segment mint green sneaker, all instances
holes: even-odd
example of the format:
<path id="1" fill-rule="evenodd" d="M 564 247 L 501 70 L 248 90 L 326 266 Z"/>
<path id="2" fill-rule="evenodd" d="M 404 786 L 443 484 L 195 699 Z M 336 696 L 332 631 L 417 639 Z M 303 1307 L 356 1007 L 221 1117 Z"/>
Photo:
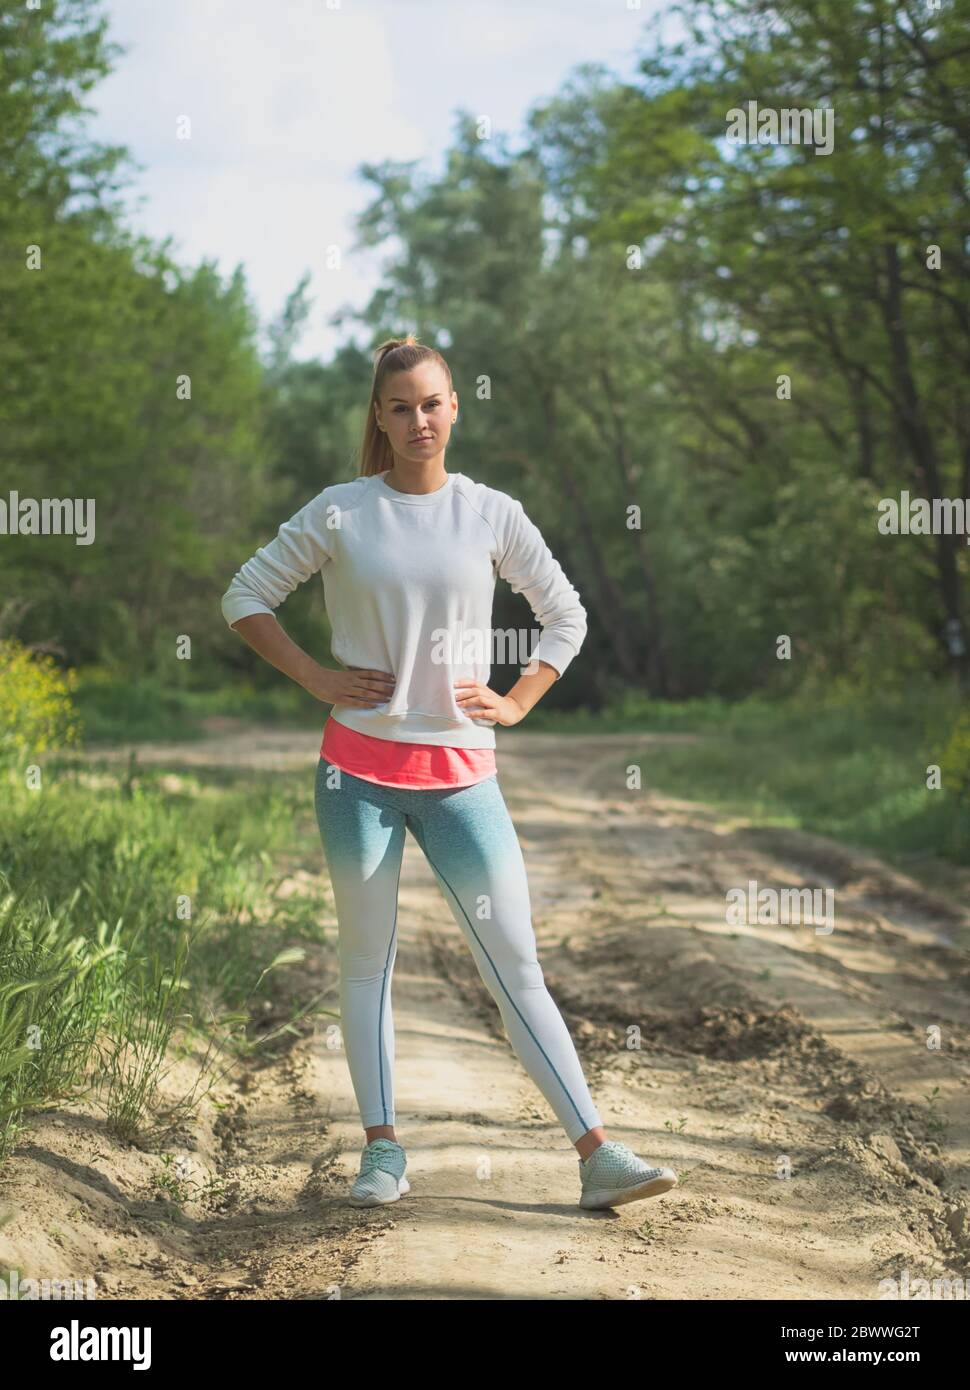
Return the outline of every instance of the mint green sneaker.
<path id="1" fill-rule="evenodd" d="M 407 1161 L 405 1151 L 399 1143 L 383 1138 L 379 1138 L 366 1145 L 361 1154 L 359 1173 L 351 1188 L 349 1202 L 352 1206 L 367 1207 L 396 1201 L 411 1189 L 404 1174 Z"/>
<path id="2" fill-rule="evenodd" d="M 588 1160 L 579 1160 L 582 1194 L 578 1205 L 586 1209 L 598 1209 L 616 1206 L 661 1194 L 677 1186 L 677 1176 L 673 1169 L 666 1167 L 652 1167 L 640 1158 L 626 1145 L 619 1141 L 607 1140 L 598 1147 Z"/>

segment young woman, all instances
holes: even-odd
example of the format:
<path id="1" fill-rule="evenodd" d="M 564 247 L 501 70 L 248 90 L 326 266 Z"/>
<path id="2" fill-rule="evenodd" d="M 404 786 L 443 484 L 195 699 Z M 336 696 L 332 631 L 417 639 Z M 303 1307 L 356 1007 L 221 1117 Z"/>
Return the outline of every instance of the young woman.
<path id="1" fill-rule="evenodd" d="M 357 479 L 325 487 L 239 569 L 221 603 L 225 619 L 262 657 L 333 708 L 324 728 L 314 801 L 338 916 L 341 1028 L 366 1143 L 349 1201 L 358 1206 L 392 1202 L 408 1191 L 405 1152 L 395 1135 L 391 982 L 397 947 L 397 895 L 406 828 L 423 850 L 497 1006 L 514 1049 L 579 1153 L 581 1207 L 613 1206 L 666 1192 L 678 1181 L 672 1169 L 652 1167 L 605 1133 L 564 1021 L 546 987 L 537 954 L 522 852 L 497 780 L 494 727 L 518 724 L 576 656 L 586 634 L 586 614 L 577 594 L 518 500 L 443 467 L 458 400 L 444 357 L 410 336 L 379 347 Z M 489 688 L 492 598 L 497 575 L 526 596 L 543 630 L 525 672 L 505 696 Z M 286 636 L 273 614 L 288 593 L 321 570 L 338 671 L 324 668 Z"/>

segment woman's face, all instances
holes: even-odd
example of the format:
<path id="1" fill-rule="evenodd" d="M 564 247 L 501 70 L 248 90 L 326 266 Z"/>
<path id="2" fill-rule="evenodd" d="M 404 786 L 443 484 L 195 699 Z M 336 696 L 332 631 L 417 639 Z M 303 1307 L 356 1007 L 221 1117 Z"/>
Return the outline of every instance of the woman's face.
<path id="1" fill-rule="evenodd" d="M 457 393 L 448 390 L 447 377 L 438 363 L 425 362 L 410 370 L 391 374 L 383 383 L 379 402 L 375 402 L 375 413 L 378 424 L 384 428 L 395 455 L 412 462 L 423 462 L 439 457 L 447 445 L 458 405 Z"/>

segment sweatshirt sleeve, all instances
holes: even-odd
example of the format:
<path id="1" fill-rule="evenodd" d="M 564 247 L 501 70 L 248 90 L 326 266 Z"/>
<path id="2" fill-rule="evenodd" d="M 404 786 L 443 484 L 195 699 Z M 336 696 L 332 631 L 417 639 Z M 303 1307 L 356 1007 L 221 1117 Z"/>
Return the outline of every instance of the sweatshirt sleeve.
<path id="1" fill-rule="evenodd" d="M 532 653 L 532 659 L 545 661 L 554 668 L 560 678 L 581 647 L 587 632 L 587 615 L 577 592 L 550 551 L 538 529 L 525 513 L 520 501 L 510 499 L 510 509 L 505 533 L 506 545 L 498 565 L 498 574 L 510 584 L 513 592 L 524 594 L 542 628 L 541 636 Z"/>
<path id="2" fill-rule="evenodd" d="M 244 617 L 259 613 L 272 614 L 290 592 L 306 580 L 332 558 L 332 531 L 328 526 L 328 490 L 326 488 L 280 527 L 276 537 L 264 547 L 260 547 L 235 575 L 221 602 L 223 616 L 230 627 Z"/>

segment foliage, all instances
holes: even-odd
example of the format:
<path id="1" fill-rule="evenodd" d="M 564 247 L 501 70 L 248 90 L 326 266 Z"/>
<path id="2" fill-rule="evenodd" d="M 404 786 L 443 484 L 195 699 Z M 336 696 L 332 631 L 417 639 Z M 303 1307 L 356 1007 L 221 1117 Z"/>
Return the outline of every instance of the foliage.
<path id="1" fill-rule="evenodd" d="M 964 708 L 954 724 L 940 761 L 944 788 L 951 791 L 959 802 L 970 810 L 970 708 Z"/>
<path id="2" fill-rule="evenodd" d="M 179 778 L 176 791 L 164 771 L 62 767 L 50 762 L 42 794 L 11 782 L 0 822 L 0 1159 L 13 1147 L 29 1113 L 89 1091 L 104 1110 L 107 1126 L 126 1138 L 155 1129 L 160 1089 L 176 1040 L 201 1043 L 205 1054 L 196 1087 L 217 1061 L 266 1045 L 268 1014 L 284 1029 L 316 1007 L 315 993 L 290 976 L 288 999 L 273 999 L 277 974 L 304 957 L 304 943 L 322 944 L 333 915 L 325 890 L 278 897 L 284 876 L 272 868 L 302 835 L 318 848 L 316 826 L 297 823 L 306 799 L 304 777 L 275 772 L 248 780 L 231 774 Z M 194 1086 L 184 1104 L 199 1099 Z"/>
<path id="3" fill-rule="evenodd" d="M 82 728 L 71 699 L 78 682 L 77 671 L 61 671 L 52 657 L 31 652 L 21 643 L 13 639 L 0 640 L 0 765 L 15 762 L 28 755 L 34 757 L 49 750 L 67 747 L 79 741 Z"/>
<path id="4" fill-rule="evenodd" d="M 353 332 L 327 363 L 291 358 L 312 301 L 302 273 L 260 356 L 243 272 L 223 283 L 210 265 L 178 266 L 165 246 L 130 234 L 109 194 L 124 180 L 128 154 L 87 139 L 78 99 L 119 60 L 92 0 L 60 0 L 40 13 L 8 9 L 0 21 L 0 60 L 12 80 L 0 88 L 0 371 L 0 462 L 23 496 L 92 496 L 97 504 L 97 542 L 78 546 L 71 536 L 7 537 L 0 552 L 1 625 L 71 664 L 96 664 L 120 681 L 146 676 L 172 691 L 219 687 L 227 673 L 268 690 L 281 680 L 224 625 L 218 603 L 236 568 L 321 486 L 352 477 L 372 370 L 358 330 L 376 340 L 408 327 L 447 350 L 462 405 L 447 465 L 520 497 L 579 590 L 591 622 L 583 656 L 547 697 L 551 706 L 604 706 L 618 683 L 660 699 L 776 693 L 848 680 L 863 692 L 953 670 L 965 677 L 967 548 L 961 535 L 881 535 L 877 506 L 887 496 L 970 496 L 970 384 L 956 368 L 970 349 L 970 270 L 965 218 L 968 0 L 886 6 L 878 0 L 683 0 L 680 40 L 647 26 L 632 81 L 587 63 L 532 110 L 525 143 L 482 137 L 473 116 L 460 112 L 441 174 L 390 161 L 360 168 L 373 196 L 359 219 L 359 246 L 387 254 L 380 290 L 362 310 L 337 316 Z M 726 114 L 750 98 L 762 107 L 834 111 L 835 148 L 821 157 L 810 144 L 730 144 Z M 326 662 L 328 630 L 318 579 L 289 597 L 283 619 L 297 642 Z M 535 627 L 525 600 L 498 586 L 495 625 Z M 176 660 L 176 642 L 191 638 L 192 661 Z M 39 248 L 41 269 L 27 269 L 26 248 Z"/>

